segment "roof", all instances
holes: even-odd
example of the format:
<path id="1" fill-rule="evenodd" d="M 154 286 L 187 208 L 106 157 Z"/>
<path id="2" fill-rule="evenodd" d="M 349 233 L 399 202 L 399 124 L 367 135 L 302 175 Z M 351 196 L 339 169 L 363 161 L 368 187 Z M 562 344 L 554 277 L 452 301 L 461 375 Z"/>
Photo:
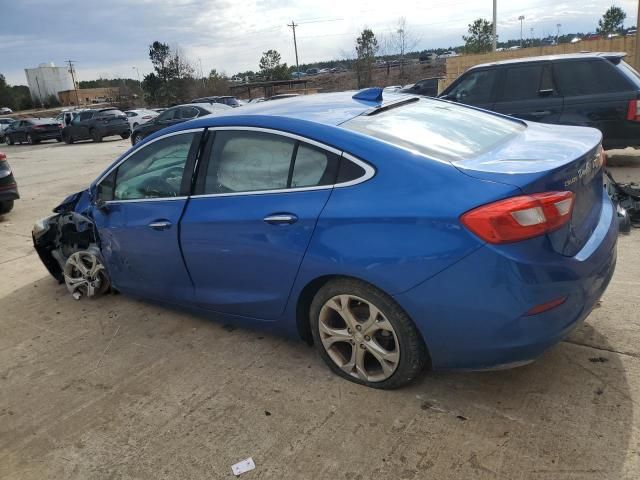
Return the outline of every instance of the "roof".
<path id="1" fill-rule="evenodd" d="M 373 108 L 386 105 L 408 97 L 405 95 L 385 92 L 381 101 L 358 100 L 353 98 L 355 91 L 345 91 L 347 92 L 324 93 L 298 96 L 289 98 L 283 98 L 276 101 L 268 101 L 248 104 L 236 109 L 231 109 L 216 116 L 272 116 L 304 120 L 330 125 L 338 125 Z"/>
<path id="2" fill-rule="evenodd" d="M 486 63 L 473 66 L 472 69 L 491 66 L 495 66 L 508 64 L 523 63 L 547 61 L 552 61 L 572 59 L 581 59 L 590 57 L 594 57 L 610 59 L 619 59 L 627 55 L 625 52 L 579 52 L 577 53 L 548 55 L 532 57 L 524 57 L 513 59 L 504 60 Z"/>

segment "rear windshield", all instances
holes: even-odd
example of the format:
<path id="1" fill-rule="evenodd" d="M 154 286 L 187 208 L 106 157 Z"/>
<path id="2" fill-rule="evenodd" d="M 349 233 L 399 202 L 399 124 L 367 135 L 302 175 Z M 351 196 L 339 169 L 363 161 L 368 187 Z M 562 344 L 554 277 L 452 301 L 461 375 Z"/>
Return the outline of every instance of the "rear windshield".
<path id="1" fill-rule="evenodd" d="M 51 118 L 40 118 L 36 119 L 32 119 L 28 120 L 33 124 L 36 125 L 44 125 L 53 123 L 57 123 L 55 119 Z"/>
<path id="2" fill-rule="evenodd" d="M 631 80 L 636 87 L 640 87 L 640 73 L 636 70 L 630 65 L 624 61 L 620 61 L 617 65 L 618 70 L 622 72 L 629 80 Z"/>
<path id="3" fill-rule="evenodd" d="M 431 99 L 422 99 L 414 102 L 392 108 L 373 115 L 362 115 L 345 122 L 341 126 L 420 153 L 433 158 L 450 161 L 461 161 L 479 155 L 516 136 L 526 128 L 523 123 L 455 104 Z"/>

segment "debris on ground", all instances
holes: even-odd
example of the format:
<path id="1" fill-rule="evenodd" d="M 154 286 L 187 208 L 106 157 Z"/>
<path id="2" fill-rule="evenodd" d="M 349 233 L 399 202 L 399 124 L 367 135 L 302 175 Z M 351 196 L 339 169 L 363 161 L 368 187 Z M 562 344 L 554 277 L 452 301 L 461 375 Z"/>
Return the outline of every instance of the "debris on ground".
<path id="1" fill-rule="evenodd" d="M 607 187 L 609 195 L 614 203 L 619 220 L 619 231 L 622 233 L 630 233 L 632 227 L 636 228 L 640 228 L 640 185 L 633 182 L 622 184 L 617 182 L 608 171 L 604 171 L 609 180 Z"/>
<path id="2" fill-rule="evenodd" d="M 235 476 L 238 476 L 242 474 L 255 469 L 255 464 L 252 458 L 250 457 L 243 460 L 231 466 L 232 471 Z"/>
<path id="3" fill-rule="evenodd" d="M 593 363 L 605 363 L 609 361 L 608 358 L 604 357 L 591 357 L 593 358 L 589 358 L 589 361 Z"/>

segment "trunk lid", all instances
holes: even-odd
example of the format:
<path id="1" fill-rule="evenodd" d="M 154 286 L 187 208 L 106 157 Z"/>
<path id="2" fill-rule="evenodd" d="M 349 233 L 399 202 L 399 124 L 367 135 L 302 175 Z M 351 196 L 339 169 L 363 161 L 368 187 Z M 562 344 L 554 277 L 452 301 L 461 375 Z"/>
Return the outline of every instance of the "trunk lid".
<path id="1" fill-rule="evenodd" d="M 554 250 L 566 256 L 574 256 L 579 252 L 596 228 L 602 207 L 604 186 L 602 158 L 600 154 L 602 135 L 598 130 L 589 128 L 542 124 L 527 122 L 527 128 L 520 134 L 488 152 L 474 158 L 453 162 L 458 169 L 468 175 L 485 180 L 491 180 L 519 187 L 524 194 L 553 191 L 571 191 L 574 195 L 574 205 L 570 221 L 557 230 L 547 234 Z"/>

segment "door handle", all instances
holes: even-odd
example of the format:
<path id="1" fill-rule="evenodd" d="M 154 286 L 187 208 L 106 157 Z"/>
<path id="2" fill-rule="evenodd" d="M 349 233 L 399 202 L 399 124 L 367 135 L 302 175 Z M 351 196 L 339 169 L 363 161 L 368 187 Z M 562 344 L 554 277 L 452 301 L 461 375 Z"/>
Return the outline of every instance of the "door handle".
<path id="1" fill-rule="evenodd" d="M 158 220 L 160 221 L 155 221 L 149 224 L 148 226 L 153 229 L 155 230 L 159 230 L 160 231 L 169 229 L 171 227 L 172 223 L 168 221 L 164 220 Z"/>
<path id="2" fill-rule="evenodd" d="M 551 111 L 537 111 L 530 114 L 533 116 L 539 117 L 543 116 L 547 116 L 551 114 Z"/>
<path id="3" fill-rule="evenodd" d="M 297 215 L 289 214 L 273 214 L 265 217 L 264 220 L 265 222 L 274 225 L 284 225 L 291 224 L 295 223 L 298 219 Z"/>

